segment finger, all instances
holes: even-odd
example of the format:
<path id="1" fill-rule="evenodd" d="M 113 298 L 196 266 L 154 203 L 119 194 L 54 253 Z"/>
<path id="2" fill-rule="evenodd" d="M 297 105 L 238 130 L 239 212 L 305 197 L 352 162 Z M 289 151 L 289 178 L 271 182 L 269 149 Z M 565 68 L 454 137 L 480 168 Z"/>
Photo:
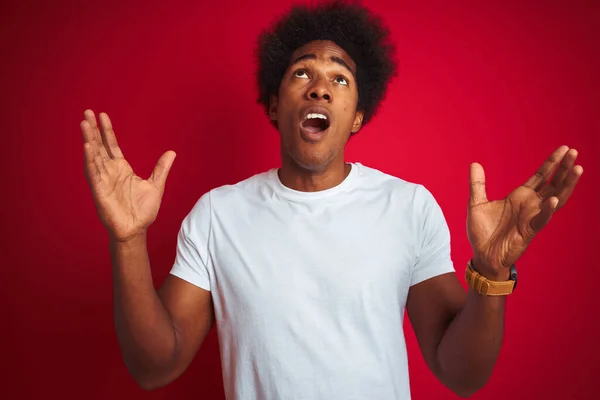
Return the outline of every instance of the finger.
<path id="1" fill-rule="evenodd" d="M 578 155 L 578 151 L 575 149 L 570 149 L 566 154 L 561 163 L 557 171 L 552 179 L 552 185 L 557 188 L 560 188 L 563 184 L 568 173 L 573 167 L 575 164 L 576 159 Z"/>
<path id="2" fill-rule="evenodd" d="M 472 163 L 470 167 L 470 198 L 469 202 L 471 206 L 476 206 L 483 203 L 487 203 L 487 199 L 485 187 L 485 175 L 483 167 L 478 163 Z"/>
<path id="3" fill-rule="evenodd" d="M 558 209 L 564 206 L 572 194 L 580 178 L 583 173 L 583 168 L 579 164 L 571 168 L 566 178 L 565 179 L 564 184 L 560 191 L 558 192 L 557 196 L 559 199 Z"/>
<path id="4" fill-rule="evenodd" d="M 122 152 L 118 144 L 110 119 L 106 113 L 99 113 L 100 129 L 103 142 L 108 151 L 108 154 L 113 158 L 123 158 Z"/>
<path id="5" fill-rule="evenodd" d="M 564 188 L 567 175 L 574 165 L 578 154 L 577 150 L 571 148 L 566 154 L 559 166 L 550 183 L 544 186 L 540 189 L 539 193 L 542 198 L 548 197 L 552 195 L 558 195 Z"/>
<path id="6" fill-rule="evenodd" d="M 88 120 L 85 120 L 80 123 L 80 126 L 84 140 L 84 153 L 89 163 L 96 164 L 96 168 L 98 173 L 102 172 L 105 168 L 103 161 L 104 159 L 108 159 L 108 156 L 101 152 L 100 149 L 102 146 L 101 142 L 100 145 L 95 138 L 95 134 Z M 88 145 L 89 149 L 85 150 Z"/>
<path id="7" fill-rule="evenodd" d="M 94 142 L 95 146 L 97 147 L 100 154 L 103 158 L 109 158 L 108 153 L 102 142 L 102 139 L 98 128 L 96 119 L 95 115 L 93 111 L 89 109 L 84 111 L 84 118 L 89 124 L 91 128 L 91 135 L 90 140 Z"/>
<path id="8" fill-rule="evenodd" d="M 161 191 L 164 190 L 166 180 L 172 165 L 176 157 L 176 153 L 172 151 L 167 151 L 161 156 L 156 165 L 149 179 L 148 180 L 156 185 Z"/>
<path id="9" fill-rule="evenodd" d="M 529 178 L 525 185 L 527 187 L 537 191 L 544 184 L 549 180 L 556 168 L 559 164 L 569 149 L 567 146 L 561 146 L 553 152 L 550 156 L 542 165 L 531 178 Z"/>
<path id="10" fill-rule="evenodd" d="M 545 227 L 550 220 L 557 206 L 559 199 L 553 196 L 543 201 L 541 210 L 531 221 L 530 225 L 533 232 L 538 233 L 544 227 Z"/>
<path id="11" fill-rule="evenodd" d="M 96 153 L 91 143 L 87 142 L 84 145 L 84 170 L 86 178 L 90 184 L 94 182 L 98 182 L 100 179 L 100 171 L 99 171 L 95 161 L 96 157 Z"/>
<path id="12" fill-rule="evenodd" d="M 80 128 L 82 135 L 84 143 L 84 144 L 88 143 L 91 147 L 91 150 L 95 152 L 93 153 L 100 151 L 97 147 L 96 142 L 94 136 L 95 134 L 90 124 L 87 120 L 83 120 L 80 124 Z"/>

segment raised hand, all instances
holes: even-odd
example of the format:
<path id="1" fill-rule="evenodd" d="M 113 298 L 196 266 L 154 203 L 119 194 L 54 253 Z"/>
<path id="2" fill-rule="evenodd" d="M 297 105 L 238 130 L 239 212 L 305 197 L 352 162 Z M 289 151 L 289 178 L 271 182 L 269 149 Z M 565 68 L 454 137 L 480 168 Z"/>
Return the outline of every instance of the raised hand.
<path id="1" fill-rule="evenodd" d="M 104 113 L 99 114 L 99 128 L 94 112 L 87 109 L 84 113 L 84 119 L 80 124 L 84 142 L 84 156 L 85 174 L 93 195 L 99 217 L 101 221 L 113 239 L 119 241 L 125 241 L 144 233 L 150 225 L 156 219 L 164 191 L 166 179 L 176 156 L 173 151 L 167 151 L 159 159 L 150 177 L 146 180 L 138 177 L 125 159 L 119 146 L 108 115 Z"/>
<path id="2" fill-rule="evenodd" d="M 537 233 L 549 222 L 553 214 L 566 204 L 583 172 L 583 168 L 575 163 L 578 151 L 562 146 L 555 150 L 532 177 L 523 185 L 517 188 L 502 200 L 488 201 L 486 194 L 484 170 L 480 164 L 472 163 L 470 171 L 470 179 L 471 191 L 468 209 L 467 228 L 468 237 L 474 252 L 473 265 L 482 275 L 492 280 L 508 280 L 509 268 L 524 252 Z"/>

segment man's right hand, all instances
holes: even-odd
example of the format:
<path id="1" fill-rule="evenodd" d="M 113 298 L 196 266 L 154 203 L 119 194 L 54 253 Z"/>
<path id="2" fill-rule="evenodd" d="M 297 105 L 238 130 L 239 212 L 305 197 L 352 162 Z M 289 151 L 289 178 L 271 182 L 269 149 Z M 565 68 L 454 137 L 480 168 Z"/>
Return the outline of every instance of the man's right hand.
<path id="1" fill-rule="evenodd" d="M 173 151 L 168 151 L 160 157 L 150 177 L 146 181 L 136 175 L 130 165 L 125 159 L 119 146 L 108 115 L 104 113 L 99 114 L 99 128 L 94 112 L 89 109 L 84 112 L 84 119 L 80 124 L 84 142 L 84 156 L 85 174 L 91 189 L 100 220 L 108 231 L 112 239 L 118 241 L 126 241 L 144 233 L 156 218 L 160 207 L 167 177 L 176 155 Z"/>

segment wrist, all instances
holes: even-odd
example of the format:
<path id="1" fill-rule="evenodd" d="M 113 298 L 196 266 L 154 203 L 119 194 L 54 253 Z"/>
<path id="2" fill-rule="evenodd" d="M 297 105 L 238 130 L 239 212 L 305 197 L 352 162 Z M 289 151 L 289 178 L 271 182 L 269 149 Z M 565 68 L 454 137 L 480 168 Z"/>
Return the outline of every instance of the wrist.
<path id="1" fill-rule="evenodd" d="M 506 281 L 510 279 L 510 269 L 500 265 L 494 265 L 491 263 L 484 261 L 480 258 L 476 256 L 472 259 L 471 264 L 472 268 L 485 278 L 492 281 Z"/>
<path id="2" fill-rule="evenodd" d="M 123 238 L 121 238 L 111 235 L 110 238 L 111 245 L 117 247 L 127 247 L 136 246 L 143 243 L 145 244 L 147 239 L 146 231 L 141 231 L 141 232 L 133 234 Z"/>
<path id="3" fill-rule="evenodd" d="M 485 277 L 473 268 L 473 259 L 467 265 L 465 276 L 466 281 L 470 288 L 474 289 L 478 294 L 486 296 L 504 296 L 512 293 L 516 287 L 518 278 L 516 268 L 513 264 L 509 270 L 509 278 L 502 280 L 502 276 L 497 274 L 493 274 L 494 278 L 493 279 Z"/>

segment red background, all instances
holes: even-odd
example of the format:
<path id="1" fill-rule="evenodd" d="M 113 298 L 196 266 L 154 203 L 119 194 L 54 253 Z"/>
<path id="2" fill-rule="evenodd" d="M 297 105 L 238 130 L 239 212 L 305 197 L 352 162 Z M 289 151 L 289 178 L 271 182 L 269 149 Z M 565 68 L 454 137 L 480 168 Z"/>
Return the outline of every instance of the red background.
<path id="1" fill-rule="evenodd" d="M 171 148 L 179 154 L 170 175 L 161 211 L 148 236 L 155 283 L 161 284 L 171 266 L 180 222 L 200 195 L 218 185 L 233 183 L 278 164 L 278 138 L 257 104 L 252 53 L 258 32 L 289 6 L 289 1 L 187 3 L 43 1 L 4 3 L 0 9 L 1 171 L 2 254 L 0 398 L 42 398 L 55 393 L 66 399 L 142 398 L 147 399 L 219 399 L 223 397 L 217 339 L 213 330 L 189 370 L 177 382 L 154 392 L 143 392 L 126 373 L 112 326 L 111 270 L 106 235 L 98 220 L 83 173 L 81 138 L 78 125 L 85 107 L 110 114 L 123 150 L 138 174 L 147 177 L 161 153 Z M 590 399 L 598 389 L 598 285 L 597 228 L 598 136 L 600 125 L 600 5 L 580 2 L 429 2 L 417 4 L 378 0 L 366 4 L 384 17 L 397 44 L 402 67 L 377 118 L 347 145 L 347 158 L 425 185 L 434 193 L 444 210 L 453 236 L 453 258 L 461 277 L 470 254 L 465 228 L 469 162 L 478 161 L 486 168 L 489 198 L 499 198 L 526 180 L 555 148 L 564 143 L 578 149 L 585 172 L 573 198 L 534 242 L 519 262 L 520 286 L 508 302 L 505 343 L 491 381 L 474 399 Z M 413 398 L 457 398 L 438 383 L 425 366 L 408 323 L 406 324 Z"/>

